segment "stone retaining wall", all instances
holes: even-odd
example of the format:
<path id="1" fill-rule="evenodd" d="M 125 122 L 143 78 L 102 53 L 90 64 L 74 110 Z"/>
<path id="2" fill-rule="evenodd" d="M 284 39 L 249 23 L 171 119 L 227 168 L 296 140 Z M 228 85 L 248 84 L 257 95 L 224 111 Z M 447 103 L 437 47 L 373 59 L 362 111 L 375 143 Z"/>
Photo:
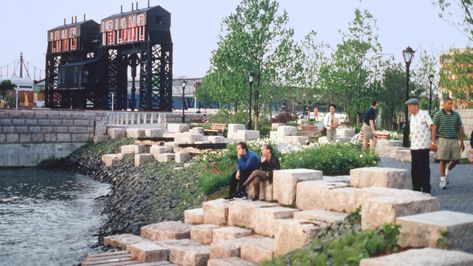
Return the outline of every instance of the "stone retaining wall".
<path id="1" fill-rule="evenodd" d="M 77 111 L 55 110 L 2 110 L 0 113 L 0 148 L 2 151 L 0 154 L 0 167 L 12 167 L 35 166 L 44 159 L 56 159 L 65 157 L 78 148 L 91 141 L 96 131 L 104 127 L 108 112 L 102 111 Z M 106 129 L 102 129 L 104 133 Z"/>

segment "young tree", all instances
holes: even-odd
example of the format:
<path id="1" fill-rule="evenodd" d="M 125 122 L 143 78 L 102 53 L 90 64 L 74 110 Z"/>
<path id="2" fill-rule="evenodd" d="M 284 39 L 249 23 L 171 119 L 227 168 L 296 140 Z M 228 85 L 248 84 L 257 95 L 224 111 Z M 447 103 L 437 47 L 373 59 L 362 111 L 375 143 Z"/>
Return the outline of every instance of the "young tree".
<path id="1" fill-rule="evenodd" d="M 283 80 L 294 66 L 293 62 L 294 44 L 292 39 L 293 35 L 293 30 L 287 26 L 288 16 L 286 11 L 280 11 L 278 2 L 274 0 L 242 0 L 234 12 L 223 20 L 222 31 L 219 37 L 218 48 L 213 52 L 211 60 L 211 67 L 203 85 L 204 89 L 209 90 L 209 95 L 215 98 L 220 97 L 219 103 L 233 105 L 236 109 L 241 105 L 245 106 L 249 101 L 249 91 L 248 74 L 252 71 L 255 75 L 255 80 L 253 84 L 253 105 L 256 124 L 259 113 L 264 105 L 270 102 L 270 91 L 275 82 Z"/>
<path id="2" fill-rule="evenodd" d="M 473 40 L 473 0 L 436 0 L 435 3 L 440 9 L 439 16 L 453 24 L 456 28 L 463 32 L 470 40 Z"/>
<path id="3" fill-rule="evenodd" d="M 355 118 L 358 125 L 364 110 L 368 107 L 371 100 L 377 98 L 381 78 L 383 63 L 381 55 L 382 48 L 378 40 L 376 21 L 374 17 L 366 10 L 355 9 L 355 19 L 349 24 L 348 31 L 342 34 L 342 42 L 336 46 L 336 50 L 332 57 L 332 64 L 329 70 L 325 72 L 327 76 L 325 82 L 325 97 L 331 102 L 336 102 L 344 107 L 349 117 L 349 119 L 353 122 Z"/>

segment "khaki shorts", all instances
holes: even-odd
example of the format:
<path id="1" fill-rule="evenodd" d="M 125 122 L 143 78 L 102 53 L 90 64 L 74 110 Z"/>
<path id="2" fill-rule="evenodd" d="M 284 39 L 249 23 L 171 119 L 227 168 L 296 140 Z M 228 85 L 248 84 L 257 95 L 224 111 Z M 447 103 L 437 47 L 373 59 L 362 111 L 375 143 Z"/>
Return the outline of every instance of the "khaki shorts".
<path id="1" fill-rule="evenodd" d="M 365 140 L 371 140 L 373 137 L 373 132 L 370 126 L 364 123 L 363 122 L 363 127 L 362 125 L 361 131 L 363 134 Z"/>
<path id="2" fill-rule="evenodd" d="M 458 139 L 439 138 L 437 142 L 437 159 L 440 160 L 450 161 L 451 160 L 460 160 L 461 158 L 461 152 L 460 148 L 459 141 Z"/>

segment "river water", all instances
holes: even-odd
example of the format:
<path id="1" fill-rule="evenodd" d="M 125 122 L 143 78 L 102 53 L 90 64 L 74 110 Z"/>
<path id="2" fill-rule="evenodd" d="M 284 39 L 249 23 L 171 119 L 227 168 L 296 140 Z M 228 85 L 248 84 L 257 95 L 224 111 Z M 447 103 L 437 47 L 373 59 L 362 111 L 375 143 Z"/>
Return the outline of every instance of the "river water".
<path id="1" fill-rule="evenodd" d="M 101 214 L 102 208 L 102 201 L 98 199 L 108 193 L 110 186 L 95 181 L 85 176 L 73 173 L 32 168 L 24 168 L 20 169 L 0 169 L 0 265 L 78 265 L 85 254 L 97 252 L 97 236 L 100 225 L 104 222 L 104 218 Z"/>

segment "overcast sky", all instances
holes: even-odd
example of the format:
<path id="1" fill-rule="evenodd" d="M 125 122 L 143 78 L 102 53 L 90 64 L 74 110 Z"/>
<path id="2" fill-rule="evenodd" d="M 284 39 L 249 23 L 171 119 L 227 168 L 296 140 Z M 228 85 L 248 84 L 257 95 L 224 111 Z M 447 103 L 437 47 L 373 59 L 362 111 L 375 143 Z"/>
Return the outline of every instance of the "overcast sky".
<path id="1" fill-rule="evenodd" d="M 466 37 L 451 25 L 438 17 L 438 8 L 433 5 L 431 0 L 403 0 L 391 1 L 369 0 L 279 0 L 281 8 L 288 11 L 290 24 L 295 29 L 296 39 L 300 39 L 311 30 L 318 32 L 320 39 L 334 46 L 340 41 L 339 30 L 346 30 L 348 24 L 353 18 L 355 8 L 365 8 L 372 13 L 378 22 L 380 40 L 385 54 L 394 54 L 397 60 L 402 60 L 401 51 L 409 45 L 415 49 L 424 48 L 437 54 L 453 47 L 461 48 L 468 45 Z M 30 64 L 32 73 L 33 65 L 44 70 L 47 41 L 47 30 L 62 25 L 64 17 L 70 22 L 72 16 L 77 16 L 79 21 L 86 14 L 88 18 L 100 22 L 102 18 L 120 12 L 120 5 L 124 5 L 124 11 L 130 10 L 132 1 L 125 0 L 16 0 L 2 0 L 2 14 L 0 18 L 0 64 L 4 76 L 6 72 L 6 65 L 18 59 L 21 51 Z M 239 0 L 151 0 L 151 5 L 160 5 L 172 13 L 172 36 L 174 44 L 174 76 L 180 75 L 202 77 L 208 69 L 211 51 L 215 49 L 222 19 L 233 11 L 238 4 Z M 147 0 L 140 0 L 139 7 L 147 6 Z M 10 76 L 12 71 L 10 66 Z"/>

